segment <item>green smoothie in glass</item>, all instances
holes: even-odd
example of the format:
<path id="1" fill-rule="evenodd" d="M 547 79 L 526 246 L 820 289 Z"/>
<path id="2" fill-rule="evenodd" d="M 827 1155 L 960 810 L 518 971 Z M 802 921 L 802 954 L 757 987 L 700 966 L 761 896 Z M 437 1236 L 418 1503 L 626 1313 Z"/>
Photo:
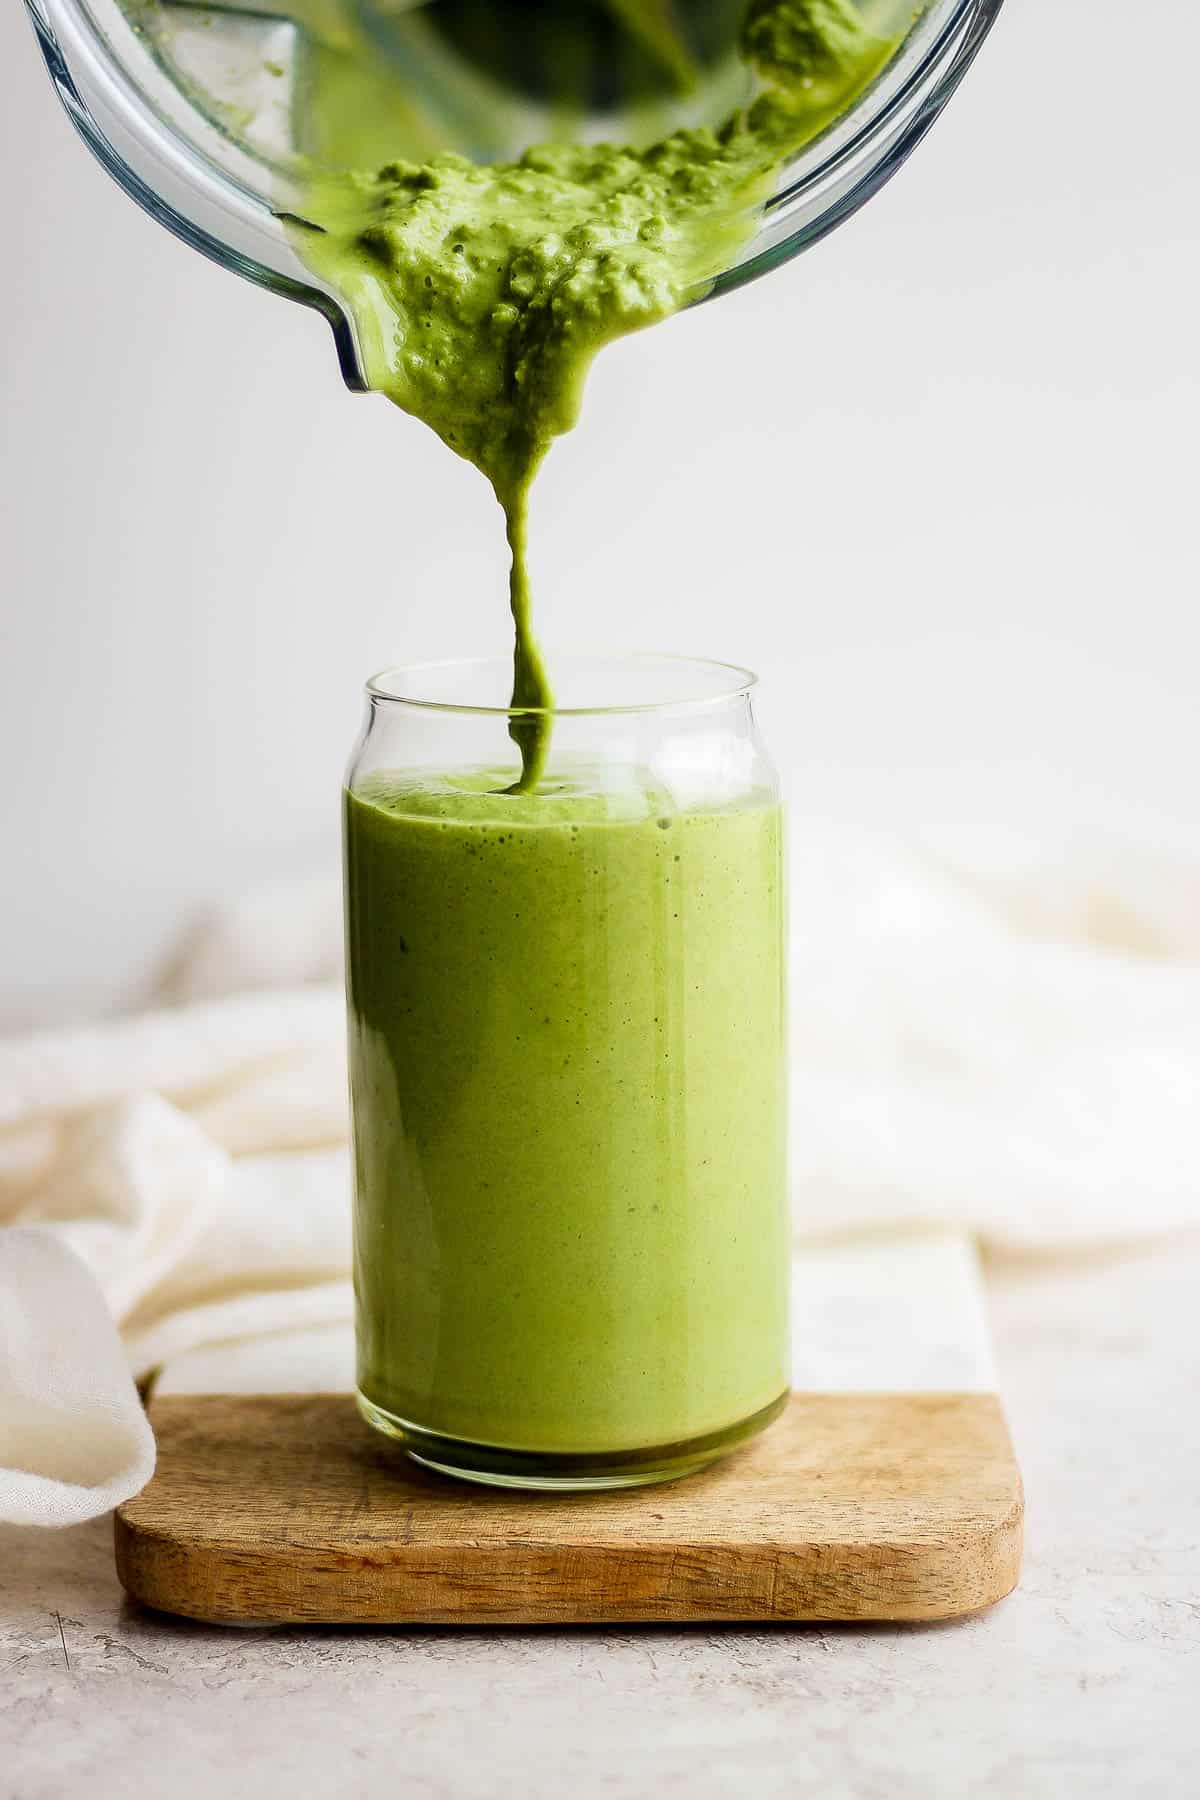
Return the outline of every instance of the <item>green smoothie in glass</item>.
<path id="1" fill-rule="evenodd" d="M 492 165 L 447 152 L 348 175 L 315 169 L 296 246 L 352 313 L 369 384 L 424 421 L 489 479 L 506 516 L 515 647 L 504 700 L 473 712 L 509 740 L 475 759 L 427 750 L 431 730 L 390 725 L 427 703 L 375 686 L 367 737 L 348 782 L 345 823 L 360 1399 L 367 1417 L 432 1466 L 483 1480 L 578 1487 L 654 1480 L 699 1466 L 767 1423 L 784 1402 L 788 1362 L 780 817 L 773 779 L 756 746 L 746 684 L 712 693 L 714 665 L 692 665 L 700 692 L 627 706 L 615 690 L 583 710 L 557 702 L 533 629 L 526 553 L 530 486 L 554 438 L 575 423 L 588 366 L 608 341 L 665 318 L 710 285 L 752 230 L 788 156 L 834 121 L 888 61 L 896 43 L 873 34 L 851 0 L 747 0 L 737 41 L 752 92 L 721 126 L 679 130 L 649 145 L 549 142 Z M 629 7 L 660 54 L 671 51 L 670 13 Z M 327 109 L 323 129 L 337 137 L 345 121 Z"/>
<path id="2" fill-rule="evenodd" d="M 372 728 L 346 794 L 347 938 L 356 1171 L 355 1273 L 361 1394 L 368 1416 L 433 1465 L 481 1478 L 551 1485 L 610 1485 L 686 1472 L 765 1424 L 781 1404 L 788 1378 L 781 816 L 772 776 L 754 741 L 747 694 L 735 682 L 731 695 L 650 717 L 638 740 L 649 763 L 630 762 L 610 724 L 583 753 L 558 756 L 535 794 L 513 792 L 511 764 L 440 775 L 386 767 L 405 742 L 405 701 L 372 697 Z M 499 742 L 510 720 L 502 705 L 492 717 Z M 587 719 L 558 722 L 577 739 Z M 713 665 L 696 665 L 711 688 Z"/>

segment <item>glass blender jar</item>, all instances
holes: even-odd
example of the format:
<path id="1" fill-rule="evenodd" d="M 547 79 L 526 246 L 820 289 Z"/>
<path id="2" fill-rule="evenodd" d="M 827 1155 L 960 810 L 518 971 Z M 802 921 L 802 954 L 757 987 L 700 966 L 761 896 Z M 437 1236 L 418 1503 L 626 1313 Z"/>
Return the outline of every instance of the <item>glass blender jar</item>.
<path id="1" fill-rule="evenodd" d="M 180 238 L 249 280 L 322 311 L 333 327 L 344 378 L 355 389 L 367 386 L 356 328 L 341 300 L 298 256 L 291 227 L 301 221 L 312 168 L 373 169 L 399 156 L 418 161 L 447 148 L 484 162 L 514 157 L 548 138 L 649 143 L 682 125 L 719 124 L 750 96 L 752 77 L 735 53 L 745 0 L 235 0 L 183 5 L 174 0 L 26 0 L 54 85 L 80 135 L 127 193 Z M 1000 10 L 995 0 L 859 0 L 866 27 L 897 46 L 879 74 L 849 107 L 781 169 L 775 194 L 759 210 L 732 265 L 693 295 L 696 302 L 728 291 L 791 258 L 855 212 L 906 160 L 956 88 Z"/>

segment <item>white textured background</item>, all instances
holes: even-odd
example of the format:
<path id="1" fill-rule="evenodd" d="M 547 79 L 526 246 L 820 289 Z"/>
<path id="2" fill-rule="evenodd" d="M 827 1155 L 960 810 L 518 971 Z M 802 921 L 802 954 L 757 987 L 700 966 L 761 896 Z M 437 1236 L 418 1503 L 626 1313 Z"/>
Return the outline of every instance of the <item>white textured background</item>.
<path id="1" fill-rule="evenodd" d="M 1200 850 L 1200 633 L 1195 452 L 1200 281 L 1194 86 L 1200 13 L 1185 0 L 1012 0 L 962 93 L 907 170 L 859 219 L 784 273 L 607 353 L 594 376 L 583 429 L 554 456 L 537 497 L 535 564 L 547 640 L 706 652 L 754 662 L 769 680 L 762 710 L 797 813 L 934 836 L 1031 820 L 1070 841 L 1102 826 L 1135 841 Z M 0 15 L 0 337 L 4 657 L 0 661 L 0 775 L 6 856 L 0 889 L 1 1025 L 83 1007 L 149 974 L 185 912 L 260 875 L 333 856 L 338 777 L 357 722 L 360 678 L 388 660 L 498 648 L 505 642 L 499 521 L 482 481 L 412 421 L 342 391 L 324 322 L 218 272 L 140 216 L 90 161 L 57 108 L 19 5 Z"/>

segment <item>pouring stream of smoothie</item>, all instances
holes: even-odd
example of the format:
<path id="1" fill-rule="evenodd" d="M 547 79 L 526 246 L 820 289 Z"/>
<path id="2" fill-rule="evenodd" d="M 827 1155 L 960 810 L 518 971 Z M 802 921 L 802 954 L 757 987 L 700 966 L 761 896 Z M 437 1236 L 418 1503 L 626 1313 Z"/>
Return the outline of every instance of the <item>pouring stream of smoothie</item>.
<path id="1" fill-rule="evenodd" d="M 424 422 L 487 476 L 504 511 L 511 554 L 510 601 L 515 631 L 512 734 L 522 757 L 516 792 L 535 788 L 548 756 L 551 691 L 532 625 L 526 530 L 531 483 L 553 439 L 574 426 L 589 365 L 603 345 L 676 312 L 716 278 L 755 229 L 755 210 L 770 194 L 781 163 L 838 117 L 888 60 L 896 43 L 871 34 L 850 0 L 750 0 L 740 35 L 740 54 L 760 79 L 761 93 L 719 129 L 683 129 L 646 148 L 556 143 L 532 147 L 517 162 L 480 164 L 448 152 L 421 164 L 397 160 L 370 174 L 313 176 L 299 246 L 308 264 L 340 294 L 354 318 L 368 383 Z"/>

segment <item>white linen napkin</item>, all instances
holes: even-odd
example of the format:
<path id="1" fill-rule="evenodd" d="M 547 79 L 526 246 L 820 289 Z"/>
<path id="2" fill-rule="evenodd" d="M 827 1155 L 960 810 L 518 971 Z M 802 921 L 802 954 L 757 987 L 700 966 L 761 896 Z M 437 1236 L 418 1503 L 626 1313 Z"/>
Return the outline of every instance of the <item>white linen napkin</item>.
<path id="1" fill-rule="evenodd" d="M 60 1524 L 106 1510 L 145 1483 L 151 1451 L 132 1378 L 203 1347 L 349 1321 L 349 1179 L 337 889 L 331 882 L 260 891 L 192 936 L 170 972 L 162 1005 L 142 1015 L 0 1042 L 0 1403 L 0 1518 Z M 1050 860 L 954 868 L 874 847 L 806 838 L 793 867 L 793 1169 L 799 1237 L 835 1239 L 871 1232 L 954 1230 L 1009 1253 L 1061 1252 L 1121 1243 L 1200 1223 L 1200 1155 L 1194 1121 L 1200 1085 L 1200 875 L 1127 862 L 1066 871 Z"/>
<path id="2" fill-rule="evenodd" d="M 0 1252 L 0 1517 L 18 1524 L 64 1526 L 82 1521 L 120 1503 L 147 1482 L 154 1468 L 154 1440 L 109 1313 L 91 1275 L 69 1250 L 45 1232 L 14 1227 L 6 1232 Z"/>

